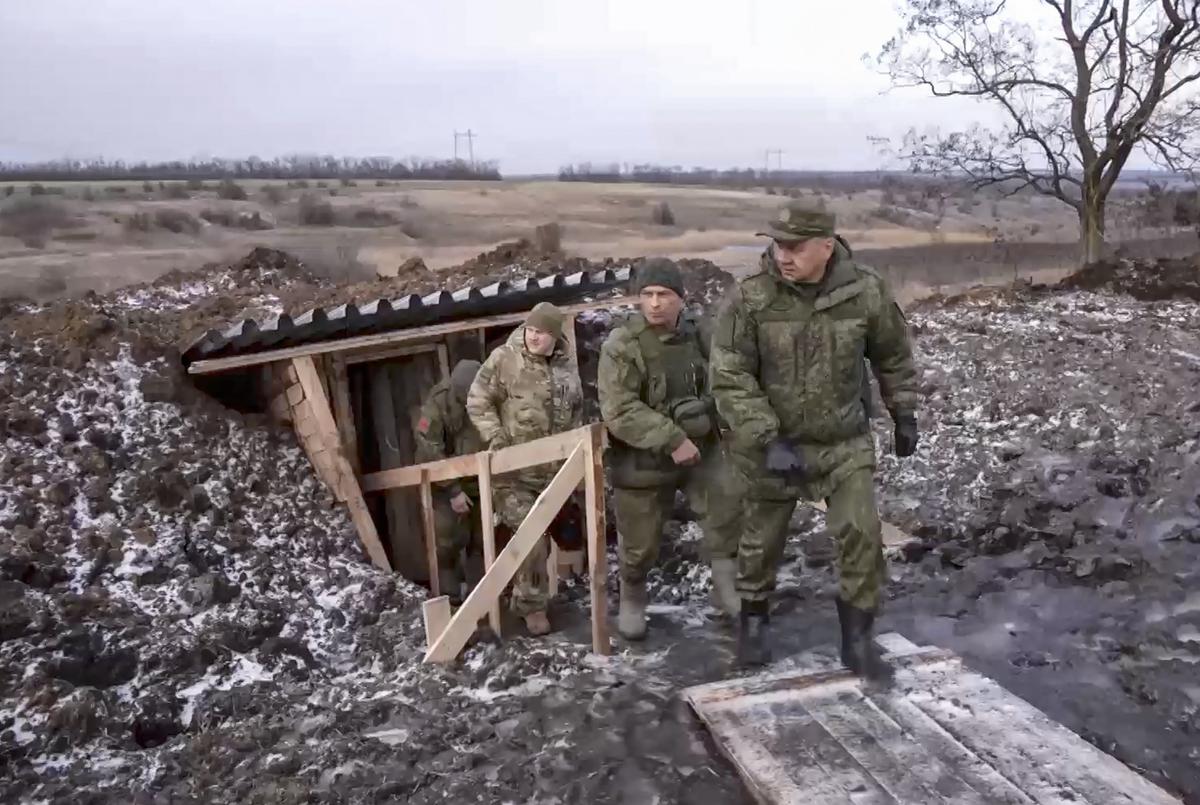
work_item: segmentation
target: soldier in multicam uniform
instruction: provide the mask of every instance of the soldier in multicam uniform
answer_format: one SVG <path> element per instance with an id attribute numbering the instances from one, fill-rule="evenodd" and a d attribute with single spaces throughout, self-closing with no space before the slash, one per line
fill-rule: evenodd
<path id="1" fill-rule="evenodd" d="M 739 607 L 734 586 L 741 506 L 722 457 L 716 414 L 708 388 L 708 340 L 702 336 L 695 321 L 684 310 L 684 286 L 679 268 L 667 259 L 651 259 L 638 266 L 634 288 L 639 297 L 640 314 L 611 332 L 601 348 L 597 384 L 601 413 L 613 441 L 610 450 L 614 505 L 620 537 L 620 589 L 619 632 L 628 639 L 642 639 L 646 630 L 646 576 L 658 556 L 663 528 L 674 506 L 676 489 L 685 489 L 691 507 L 701 515 L 712 570 L 714 603 L 734 617 Z"/>
<path id="2" fill-rule="evenodd" d="M 711 357 L 711 385 L 719 413 L 731 427 L 734 460 L 748 483 L 737 582 L 741 603 L 738 655 L 743 664 L 762 664 L 769 660 L 767 634 L 769 597 L 774 588 L 789 521 L 799 498 L 826 500 L 828 528 L 838 545 L 840 585 L 837 606 L 841 627 L 843 663 L 856 674 L 878 679 L 892 674 L 873 643 L 873 627 L 887 573 L 873 486 L 876 451 L 861 393 L 865 379 L 864 356 L 871 365 L 895 425 L 895 454 L 908 457 L 916 450 L 918 390 L 905 318 L 880 274 L 852 259 L 846 243 L 835 235 L 834 216 L 794 202 L 783 208 L 764 234 L 774 241 L 762 258 L 761 271 L 737 284 L 715 324 Z"/>
<path id="3" fill-rule="evenodd" d="M 467 397 L 467 412 L 484 442 L 494 450 L 570 430 L 582 423 L 582 389 L 576 358 L 563 335 L 564 315 L 550 303 L 540 303 L 529 313 L 524 324 L 487 358 L 476 376 Z M 512 590 L 511 609 L 524 619 L 530 634 L 541 635 L 551 631 L 546 610 L 550 599 L 546 574 L 547 545 L 543 536 L 517 573 Z M 495 509 L 504 523 L 516 531 L 539 495 L 556 473 L 554 467 L 537 467 L 498 477 L 494 484 Z"/>
<path id="4" fill-rule="evenodd" d="M 461 360 L 455 366 L 448 380 L 438 383 L 430 392 L 423 404 L 415 430 L 416 460 L 421 463 L 472 454 L 484 449 L 484 443 L 467 415 L 466 402 L 468 392 L 480 366 L 479 361 Z M 477 482 L 473 476 L 434 484 L 434 514 L 440 589 L 455 603 L 461 602 L 461 586 L 467 575 L 463 560 L 464 551 L 478 555 L 481 549 L 481 533 L 478 509 L 479 494 Z"/>

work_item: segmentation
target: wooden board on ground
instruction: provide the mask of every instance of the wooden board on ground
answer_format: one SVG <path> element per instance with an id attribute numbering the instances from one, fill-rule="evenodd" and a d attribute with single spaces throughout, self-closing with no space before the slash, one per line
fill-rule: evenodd
<path id="1" fill-rule="evenodd" d="M 1078 805 L 1179 805 L 1179 800 L 987 678 L 964 667 L 960 659 L 941 649 L 919 648 L 899 635 L 887 634 L 878 641 L 898 668 L 895 683 L 889 687 L 866 685 L 838 666 L 832 655 L 806 655 L 790 668 L 769 670 L 753 676 L 689 688 L 682 692 L 736 767 L 758 803 L 921 805 L 932 803 L 1056 803 Z"/>

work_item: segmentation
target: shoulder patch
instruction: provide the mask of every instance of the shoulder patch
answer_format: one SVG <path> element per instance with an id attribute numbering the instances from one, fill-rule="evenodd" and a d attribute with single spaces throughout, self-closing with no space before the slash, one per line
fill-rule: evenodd
<path id="1" fill-rule="evenodd" d="M 419 432 L 424 433 L 428 433 L 431 423 L 428 417 L 422 416 L 419 420 L 417 424 L 417 428 Z"/>

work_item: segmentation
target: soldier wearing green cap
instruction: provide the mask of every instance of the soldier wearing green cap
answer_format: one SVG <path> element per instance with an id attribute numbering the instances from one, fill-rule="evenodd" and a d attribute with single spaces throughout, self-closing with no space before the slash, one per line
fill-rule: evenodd
<path id="1" fill-rule="evenodd" d="M 664 525 L 674 507 L 676 489 L 683 489 L 692 508 L 701 516 L 712 573 L 714 604 L 734 617 L 739 609 L 735 587 L 737 541 L 740 528 L 740 503 L 722 454 L 715 408 L 708 390 L 708 339 L 702 335 L 695 319 L 684 308 L 684 283 L 678 266 L 666 259 L 648 259 L 636 266 L 633 289 L 638 294 L 640 312 L 611 332 L 601 348 L 597 386 L 602 417 L 611 436 L 610 459 L 614 506 L 620 538 L 620 587 L 619 632 L 628 639 L 642 639 L 646 630 L 646 577 L 658 555 Z"/>
<path id="2" fill-rule="evenodd" d="M 570 430 L 582 424 L 582 389 L 576 357 L 563 333 L 564 315 L 558 307 L 544 302 L 536 305 L 504 344 L 491 353 L 477 373 L 467 395 L 467 413 L 489 449 L 498 449 Z M 530 634 L 543 635 L 551 630 L 547 612 L 549 600 L 549 581 L 546 574 L 547 542 L 543 535 L 519 569 L 513 583 L 511 609 L 524 619 Z M 497 477 L 493 486 L 496 514 L 515 533 L 541 492 L 558 471 L 554 466 L 541 466 Z"/>
<path id="3" fill-rule="evenodd" d="M 480 365 L 479 361 L 463 360 L 456 364 L 449 378 L 434 386 L 423 403 L 414 432 L 416 446 L 415 457 L 418 463 L 430 462 L 462 455 L 469 455 L 484 449 L 483 441 L 466 413 L 466 397 Z M 440 589 L 454 601 L 461 599 L 461 584 L 466 575 L 463 559 L 464 550 L 478 554 L 481 549 L 481 532 L 478 511 L 478 486 L 473 477 L 435 483 L 434 488 L 435 529 Z"/>
<path id="4" fill-rule="evenodd" d="M 891 673 L 873 643 L 873 628 L 887 574 L 874 491 L 875 448 L 862 395 L 866 362 L 870 363 L 895 426 L 895 452 L 904 457 L 916 451 L 918 390 L 906 322 L 884 279 L 872 269 L 854 260 L 848 245 L 836 235 L 834 215 L 792 201 L 759 234 L 772 238 L 758 273 L 738 283 L 720 313 L 714 331 L 710 369 L 712 390 L 720 415 L 729 423 L 735 464 L 746 481 L 745 526 L 739 545 L 737 587 L 741 602 L 738 655 L 745 665 L 768 662 L 769 597 L 774 588 L 789 521 L 798 499 L 826 501 L 828 530 L 838 545 L 839 589 L 837 608 L 841 625 L 843 663 L 857 675 L 885 679 Z"/>

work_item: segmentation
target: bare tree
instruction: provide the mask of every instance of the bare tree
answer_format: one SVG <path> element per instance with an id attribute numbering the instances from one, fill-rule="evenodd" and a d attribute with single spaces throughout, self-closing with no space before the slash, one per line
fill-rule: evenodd
<path id="1" fill-rule="evenodd" d="M 883 47 L 876 61 L 896 86 L 924 88 L 937 97 L 967 97 L 991 103 L 1004 121 L 994 128 L 976 125 L 949 134 L 908 132 L 901 151 L 915 169 L 967 175 L 977 188 L 995 184 L 1011 194 L 1028 189 L 1059 199 L 1076 210 L 1080 223 L 1081 260 L 1088 263 L 1102 257 L 1107 198 L 1135 150 L 1155 164 L 1176 172 L 1195 171 L 1200 154 L 1200 30 L 1200 0 L 906 0 L 899 32 Z"/>

